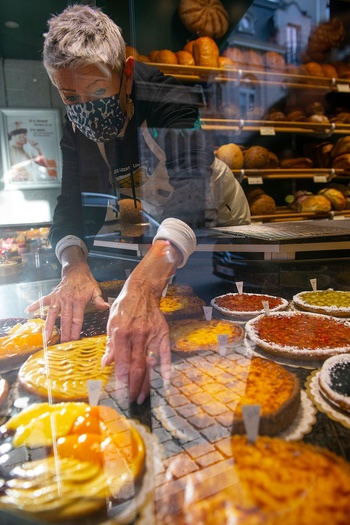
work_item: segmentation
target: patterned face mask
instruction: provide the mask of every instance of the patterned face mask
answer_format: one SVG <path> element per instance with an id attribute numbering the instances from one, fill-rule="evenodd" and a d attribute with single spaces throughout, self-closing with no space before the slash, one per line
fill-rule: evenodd
<path id="1" fill-rule="evenodd" d="M 106 142 L 110 141 L 120 133 L 124 125 L 126 118 L 123 114 L 119 104 L 119 94 L 109 97 L 84 103 L 69 105 L 65 105 L 68 118 L 86 137 L 96 142 Z"/>

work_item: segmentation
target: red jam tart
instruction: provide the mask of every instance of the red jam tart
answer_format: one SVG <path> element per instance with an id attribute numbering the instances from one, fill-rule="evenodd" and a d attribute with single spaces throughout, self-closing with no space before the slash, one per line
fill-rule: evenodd
<path id="1" fill-rule="evenodd" d="M 225 315 L 249 319 L 265 312 L 264 302 L 268 303 L 269 312 L 284 310 L 288 305 L 288 301 L 282 298 L 265 294 L 243 293 L 230 293 L 213 298 L 211 304 L 216 310 Z"/>
<path id="2" fill-rule="evenodd" d="M 269 315 L 261 315 L 249 321 L 245 327 L 248 337 L 261 348 L 270 353 L 284 356 L 294 359 L 326 359 L 334 355 L 350 352 L 350 324 L 344 320 L 320 314 L 297 312 L 276 312 Z"/>

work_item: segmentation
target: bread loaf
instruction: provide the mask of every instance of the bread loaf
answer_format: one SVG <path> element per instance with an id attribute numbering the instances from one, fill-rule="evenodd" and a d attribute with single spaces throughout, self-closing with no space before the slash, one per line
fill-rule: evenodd
<path id="1" fill-rule="evenodd" d="M 345 209 L 347 206 L 347 202 L 346 198 L 343 194 L 343 193 L 338 190 L 334 188 L 328 187 L 330 188 L 324 188 L 317 193 L 326 197 L 330 200 L 333 209 L 337 211 L 341 211 Z"/>
<path id="2" fill-rule="evenodd" d="M 170 64 L 176 64 L 178 63 L 176 55 L 173 51 L 166 49 L 162 50 L 160 50 L 157 54 L 155 58 L 155 62 L 157 63 Z"/>
<path id="3" fill-rule="evenodd" d="M 244 159 L 242 151 L 240 147 L 233 143 L 225 144 L 219 147 L 216 153 L 216 157 L 224 162 L 231 169 L 239 169 L 243 168 Z"/>
<path id="4" fill-rule="evenodd" d="M 189 32 L 198 34 L 200 36 L 209 36 L 213 38 L 220 38 L 227 32 L 229 24 L 229 18 L 228 13 L 220 0 L 180 0 L 178 7 L 178 12 L 180 20 Z"/>
<path id="5" fill-rule="evenodd" d="M 196 66 L 213 67 L 218 67 L 219 49 L 215 41 L 211 38 L 207 36 L 203 36 L 195 40 L 193 46 L 193 55 L 195 62 Z"/>
<path id="6" fill-rule="evenodd" d="M 270 158 L 269 151 L 267 148 L 260 146 L 252 146 L 244 152 L 244 168 L 249 169 L 263 169 L 269 167 Z"/>
<path id="7" fill-rule="evenodd" d="M 189 52 L 185 50 L 180 50 L 175 53 L 177 60 L 178 64 L 183 65 L 195 65 L 195 63 L 193 55 Z"/>
<path id="8" fill-rule="evenodd" d="M 336 158 L 338 156 L 348 153 L 350 153 L 350 136 L 344 136 L 337 140 L 332 150 L 331 154 L 332 158 Z"/>
<path id="9" fill-rule="evenodd" d="M 256 188 L 248 192 L 247 199 L 250 207 L 251 215 L 270 215 L 275 213 L 276 209 L 276 204 L 274 200 L 271 196 L 266 194 L 262 188 Z"/>
<path id="10" fill-rule="evenodd" d="M 332 207 L 330 200 L 326 197 L 322 195 L 313 195 L 308 197 L 302 202 L 301 207 L 301 211 L 304 212 L 327 213 L 331 211 Z"/>

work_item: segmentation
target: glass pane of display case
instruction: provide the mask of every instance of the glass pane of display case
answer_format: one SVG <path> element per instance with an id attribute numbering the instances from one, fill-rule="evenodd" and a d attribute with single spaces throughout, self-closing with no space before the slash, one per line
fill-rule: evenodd
<path id="1" fill-rule="evenodd" d="M 0 10 L 0 352 L 0 522 L 5 524 L 130 525 L 232 524 L 243 525 L 346 525 L 349 521 L 350 493 L 350 352 L 349 41 L 349 3 L 345 1 L 213 0 L 135 0 L 82 2 L 14 0 Z"/>

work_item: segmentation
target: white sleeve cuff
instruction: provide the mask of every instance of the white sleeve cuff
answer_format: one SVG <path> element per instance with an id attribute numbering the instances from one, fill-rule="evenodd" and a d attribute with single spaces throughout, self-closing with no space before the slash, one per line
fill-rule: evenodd
<path id="1" fill-rule="evenodd" d="M 86 245 L 79 237 L 73 235 L 69 235 L 64 237 L 59 241 L 58 242 L 56 246 L 55 251 L 56 256 L 60 263 L 61 263 L 61 259 L 62 253 L 67 247 L 73 246 L 77 246 L 81 248 L 84 254 L 86 260 L 88 256 L 88 249 Z"/>
<path id="2" fill-rule="evenodd" d="M 179 268 L 183 267 L 186 263 L 189 257 L 194 251 L 196 247 L 196 237 L 192 229 L 184 222 L 178 219 L 172 218 L 168 218 L 163 221 L 159 227 L 157 232 L 153 239 L 153 243 L 157 240 L 169 240 L 181 253 L 183 258 Z"/>

